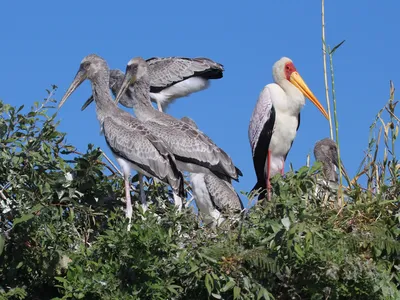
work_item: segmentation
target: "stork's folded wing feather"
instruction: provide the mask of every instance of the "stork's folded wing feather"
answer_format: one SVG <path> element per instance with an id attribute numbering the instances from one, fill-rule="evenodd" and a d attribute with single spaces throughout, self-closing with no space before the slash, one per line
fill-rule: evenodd
<path id="1" fill-rule="evenodd" d="M 220 179 L 213 175 L 208 175 L 207 173 L 204 177 L 205 184 L 209 193 L 210 198 L 217 209 L 222 212 L 225 211 L 239 211 L 244 207 L 239 197 L 235 191 L 231 188 L 230 188 L 226 182 Z"/>
<path id="2" fill-rule="evenodd" d="M 180 57 L 169 57 L 165 58 L 154 57 L 145 61 L 148 63 L 149 69 L 151 92 L 156 92 L 193 76 L 200 76 L 206 79 L 215 79 L 222 78 L 223 74 L 223 66 L 207 58 L 193 58 L 195 59 Z"/>

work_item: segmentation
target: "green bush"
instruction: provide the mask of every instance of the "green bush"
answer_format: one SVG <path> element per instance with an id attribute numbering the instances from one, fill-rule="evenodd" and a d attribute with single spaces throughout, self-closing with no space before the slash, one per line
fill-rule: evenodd
<path id="1" fill-rule="evenodd" d="M 224 226 L 214 230 L 202 227 L 192 210 L 188 208 L 179 213 L 169 204 L 167 191 L 155 185 L 148 184 L 148 194 L 159 203 L 143 214 L 139 208 L 134 211 L 132 229 L 128 233 L 124 210 L 123 180 L 102 160 L 103 152 L 90 144 L 86 153 L 78 153 L 73 146 L 65 144 L 65 134 L 57 131 L 56 115 L 49 116 L 52 90 L 43 105 L 36 104 L 28 112 L 0 102 L 0 185 L 1 216 L 0 257 L 0 299 L 347 299 L 400 299 L 398 270 L 400 266 L 399 221 L 400 167 L 395 155 L 394 146 L 398 131 L 398 121 L 389 114 L 390 120 L 383 124 L 385 141 L 384 157 L 381 163 L 377 158 L 379 140 L 371 139 L 365 160 L 359 174 L 345 192 L 350 199 L 344 207 L 336 207 L 337 194 L 332 189 L 327 200 L 313 194 L 320 167 L 319 163 L 272 179 L 274 196 L 271 202 L 254 206 L 243 214 L 238 226 Z M 366 175 L 367 187 L 363 189 L 355 180 Z M 395 105 L 391 101 L 387 106 L 394 115 Z"/>

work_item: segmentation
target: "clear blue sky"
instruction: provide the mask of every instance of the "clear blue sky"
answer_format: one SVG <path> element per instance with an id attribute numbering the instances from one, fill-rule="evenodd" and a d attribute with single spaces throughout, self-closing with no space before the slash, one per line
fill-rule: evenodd
<path id="1" fill-rule="evenodd" d="M 212 82 L 210 89 L 177 101 L 168 111 L 175 117 L 189 116 L 195 120 L 202 131 L 209 135 L 220 147 L 227 151 L 244 174 L 239 183 L 234 184 L 237 190 L 249 191 L 255 182 L 255 178 L 247 132 L 250 117 L 259 94 L 263 87 L 272 81 L 271 69 L 274 62 L 283 56 L 290 57 L 310 88 L 325 106 L 321 43 L 321 1 L 206 1 L 182 1 L 7 1 L 2 4 L 0 63 L 0 99 L 13 105 L 30 104 L 46 97 L 45 89 L 54 84 L 60 86 L 55 99 L 60 99 L 72 81 L 83 57 L 93 52 L 106 59 L 110 67 L 124 70 L 127 62 L 133 57 L 172 56 L 205 56 L 222 63 L 226 69 L 224 79 Z M 369 126 L 377 112 L 388 99 L 389 79 L 400 85 L 400 61 L 397 57 L 400 48 L 399 19 L 400 1 L 364 1 L 326 0 L 326 41 L 332 46 L 345 39 L 345 43 L 335 55 L 336 86 L 343 161 L 350 174 L 354 175 L 367 147 Z M 79 108 L 91 93 L 90 84 L 86 81 L 70 98 L 59 114 L 62 121 L 60 129 L 68 133 L 68 141 L 84 152 L 89 142 L 108 150 L 103 137 L 99 135 L 99 127 L 93 106 L 81 113 Z M 329 135 L 328 123 L 308 99 L 302 113 L 301 126 L 287 161 L 286 171 L 291 161 L 296 169 L 305 164 L 307 154 L 311 153 L 315 142 Z"/>

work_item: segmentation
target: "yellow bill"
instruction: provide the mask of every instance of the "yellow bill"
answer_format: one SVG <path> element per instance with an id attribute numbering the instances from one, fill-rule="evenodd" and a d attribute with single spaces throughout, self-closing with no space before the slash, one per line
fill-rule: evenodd
<path id="1" fill-rule="evenodd" d="M 298 88 L 303 94 L 306 97 L 318 108 L 325 117 L 329 120 L 329 118 L 328 114 L 324 108 L 314 95 L 310 89 L 308 87 L 298 72 L 293 72 L 290 77 L 290 82 Z"/>

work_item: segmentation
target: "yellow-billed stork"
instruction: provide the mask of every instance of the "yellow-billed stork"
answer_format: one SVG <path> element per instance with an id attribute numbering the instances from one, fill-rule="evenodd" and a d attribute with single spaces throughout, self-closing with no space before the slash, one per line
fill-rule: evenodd
<path id="1" fill-rule="evenodd" d="M 252 152 L 254 167 L 257 178 L 257 183 L 252 190 L 257 190 L 260 188 L 268 190 L 268 199 L 270 192 L 270 178 L 276 174 L 284 172 L 284 163 L 293 143 L 295 137 L 300 124 L 300 112 L 305 103 L 305 96 L 312 101 L 327 119 L 329 118 L 328 114 L 320 103 L 308 87 L 297 71 L 292 61 L 288 57 L 283 57 L 275 63 L 272 67 L 274 83 L 266 85 L 262 91 L 255 107 L 250 121 L 248 133 Z M 265 198 L 265 193 L 261 193 L 259 199 Z"/>

